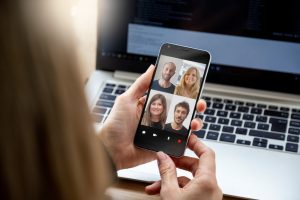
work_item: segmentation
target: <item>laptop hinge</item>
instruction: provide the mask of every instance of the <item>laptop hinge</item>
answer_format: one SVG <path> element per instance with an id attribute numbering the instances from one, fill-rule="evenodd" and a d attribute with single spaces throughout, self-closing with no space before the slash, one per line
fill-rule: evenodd
<path id="1" fill-rule="evenodd" d="M 136 73 L 121 71 L 116 70 L 113 75 L 114 78 L 122 79 L 132 81 L 134 81 L 142 74 Z"/>

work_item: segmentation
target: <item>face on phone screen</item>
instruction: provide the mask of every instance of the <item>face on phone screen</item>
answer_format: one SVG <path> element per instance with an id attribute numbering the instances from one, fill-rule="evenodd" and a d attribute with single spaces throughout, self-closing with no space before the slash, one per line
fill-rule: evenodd
<path id="1" fill-rule="evenodd" d="M 185 59 L 173 57 L 169 55 L 160 54 L 157 65 L 156 71 L 152 81 L 147 100 L 145 106 L 136 135 L 135 142 L 137 146 L 157 151 L 161 150 L 173 156 L 180 156 L 184 151 L 190 128 L 190 123 L 193 117 L 196 104 L 201 88 L 208 63 L 203 63 Z"/>

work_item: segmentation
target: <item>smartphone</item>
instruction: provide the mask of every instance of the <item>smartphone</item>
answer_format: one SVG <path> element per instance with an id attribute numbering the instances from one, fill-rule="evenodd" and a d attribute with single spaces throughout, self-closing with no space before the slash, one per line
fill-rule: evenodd
<path id="1" fill-rule="evenodd" d="M 210 63 L 211 57 L 208 51 L 167 43 L 162 45 L 156 62 L 156 66 L 154 74 L 152 78 L 150 86 L 143 111 L 135 134 L 134 143 L 137 147 L 155 151 L 162 151 L 173 157 L 179 157 L 183 155 L 186 147 L 191 128 L 190 124 L 195 112 L 196 104 L 201 94 L 205 81 Z"/>

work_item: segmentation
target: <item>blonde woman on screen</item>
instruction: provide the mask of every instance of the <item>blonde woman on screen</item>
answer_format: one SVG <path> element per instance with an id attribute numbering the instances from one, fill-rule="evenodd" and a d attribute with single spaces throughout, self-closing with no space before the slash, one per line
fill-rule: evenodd
<path id="1" fill-rule="evenodd" d="M 200 85 L 200 74 L 197 68 L 195 67 L 190 67 L 184 74 L 180 81 L 180 82 L 176 87 L 174 93 L 174 94 L 182 96 L 191 98 L 196 99 L 199 91 Z"/>
<path id="2" fill-rule="evenodd" d="M 167 116 L 166 112 L 167 106 L 166 99 L 164 95 L 160 94 L 155 94 L 151 99 L 146 109 L 146 111 L 142 120 L 142 125 L 153 127 L 161 129 L 164 129 L 165 124 Z"/>

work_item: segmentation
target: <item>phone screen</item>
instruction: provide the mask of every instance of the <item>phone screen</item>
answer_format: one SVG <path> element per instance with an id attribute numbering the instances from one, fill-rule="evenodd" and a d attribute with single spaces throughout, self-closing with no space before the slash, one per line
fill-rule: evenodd
<path id="1" fill-rule="evenodd" d="M 157 151 L 162 151 L 172 156 L 178 157 L 183 155 L 186 146 L 190 131 L 190 124 L 195 112 L 195 108 L 204 84 L 210 61 L 210 54 L 206 51 L 170 44 L 164 44 L 161 48 L 156 64 L 155 72 L 151 82 L 150 87 L 143 111 L 136 133 L 134 142 L 136 146 L 150 150 Z"/>

